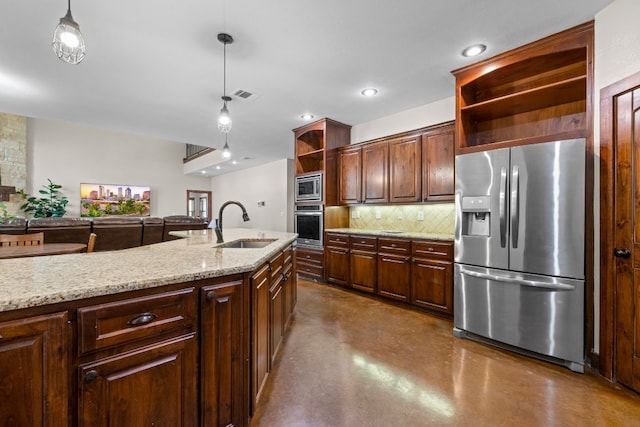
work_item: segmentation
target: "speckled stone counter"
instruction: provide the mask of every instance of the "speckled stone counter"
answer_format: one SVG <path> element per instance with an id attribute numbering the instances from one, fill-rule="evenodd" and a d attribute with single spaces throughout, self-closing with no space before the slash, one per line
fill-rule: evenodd
<path id="1" fill-rule="evenodd" d="M 423 233 L 418 232 L 400 231 L 387 230 L 387 231 L 380 230 L 366 229 L 338 228 L 324 230 L 327 232 L 339 233 L 346 234 L 353 234 L 370 235 L 378 237 L 398 238 L 415 239 L 436 240 L 449 241 L 453 241 L 454 237 L 453 235 L 445 234 Z"/>
<path id="2" fill-rule="evenodd" d="M 296 239 L 296 234 L 252 229 L 224 229 L 225 243 L 240 239 L 278 239 L 263 248 L 217 248 L 215 233 L 210 229 L 172 233 L 184 239 L 137 247 L 125 250 L 0 260 L 0 312 L 135 290 L 253 271 Z"/>

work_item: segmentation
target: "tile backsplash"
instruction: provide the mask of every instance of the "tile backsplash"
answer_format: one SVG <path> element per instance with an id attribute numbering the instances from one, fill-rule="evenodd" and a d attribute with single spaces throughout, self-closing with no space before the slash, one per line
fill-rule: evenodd
<path id="1" fill-rule="evenodd" d="M 390 230 L 446 234 L 453 235 L 455 222 L 455 203 L 442 203 L 440 204 L 401 205 L 367 206 L 356 206 L 350 207 L 349 218 L 349 227 L 357 229 L 384 230 Z"/>

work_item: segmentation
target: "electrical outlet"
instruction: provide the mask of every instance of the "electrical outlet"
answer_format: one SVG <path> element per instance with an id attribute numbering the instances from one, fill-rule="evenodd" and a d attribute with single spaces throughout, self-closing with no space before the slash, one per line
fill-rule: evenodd
<path id="1" fill-rule="evenodd" d="M 360 219 L 360 211 L 356 211 L 356 219 Z"/>
<path id="2" fill-rule="evenodd" d="M 375 213 L 375 218 L 377 219 L 381 219 L 381 212 L 380 210 L 376 210 Z"/>
<path id="3" fill-rule="evenodd" d="M 402 211 L 398 211 L 397 214 L 397 219 L 402 220 L 403 218 L 403 213 Z"/>
<path id="4" fill-rule="evenodd" d="M 352 219 L 356 219 L 357 217 L 357 212 L 354 210 L 352 210 L 351 213 L 351 217 Z"/>
<path id="5" fill-rule="evenodd" d="M 258 207 L 264 207 L 265 205 L 265 201 L 258 201 L 257 204 Z"/>
<path id="6" fill-rule="evenodd" d="M 417 220 L 419 221 L 423 221 L 424 219 L 424 212 L 422 211 L 418 211 L 417 214 Z"/>

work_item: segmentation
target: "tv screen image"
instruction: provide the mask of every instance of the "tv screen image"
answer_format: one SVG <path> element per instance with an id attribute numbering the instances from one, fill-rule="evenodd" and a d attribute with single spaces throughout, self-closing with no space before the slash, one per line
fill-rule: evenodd
<path id="1" fill-rule="evenodd" d="M 81 209 L 81 217 L 116 216 L 150 216 L 150 187 L 146 186 L 142 186 L 110 184 L 81 183 L 80 187 Z"/>

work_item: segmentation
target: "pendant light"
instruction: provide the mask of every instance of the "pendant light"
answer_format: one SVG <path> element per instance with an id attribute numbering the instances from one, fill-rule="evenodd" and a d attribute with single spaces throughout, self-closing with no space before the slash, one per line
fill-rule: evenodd
<path id="1" fill-rule="evenodd" d="M 224 159 L 229 159 L 231 156 L 231 152 L 228 145 L 227 138 L 228 133 L 225 133 L 225 144 L 223 148 L 222 155 Z"/>
<path id="2" fill-rule="evenodd" d="M 52 49 L 60 60 L 70 64 L 78 64 L 85 58 L 85 45 L 84 40 L 80 31 L 79 26 L 73 19 L 70 7 L 70 0 L 68 0 L 68 9 L 66 15 L 60 19 L 59 23 L 55 29 L 52 44 Z"/>
<path id="3" fill-rule="evenodd" d="M 231 97 L 226 96 L 226 45 L 233 43 L 233 38 L 228 34 L 224 33 L 220 33 L 217 37 L 220 42 L 224 44 L 223 83 L 223 94 L 222 99 L 224 103 L 222 108 L 218 117 L 218 129 L 224 133 L 228 133 L 231 129 L 232 125 L 232 121 L 227 106 L 227 102 L 231 101 Z"/>

